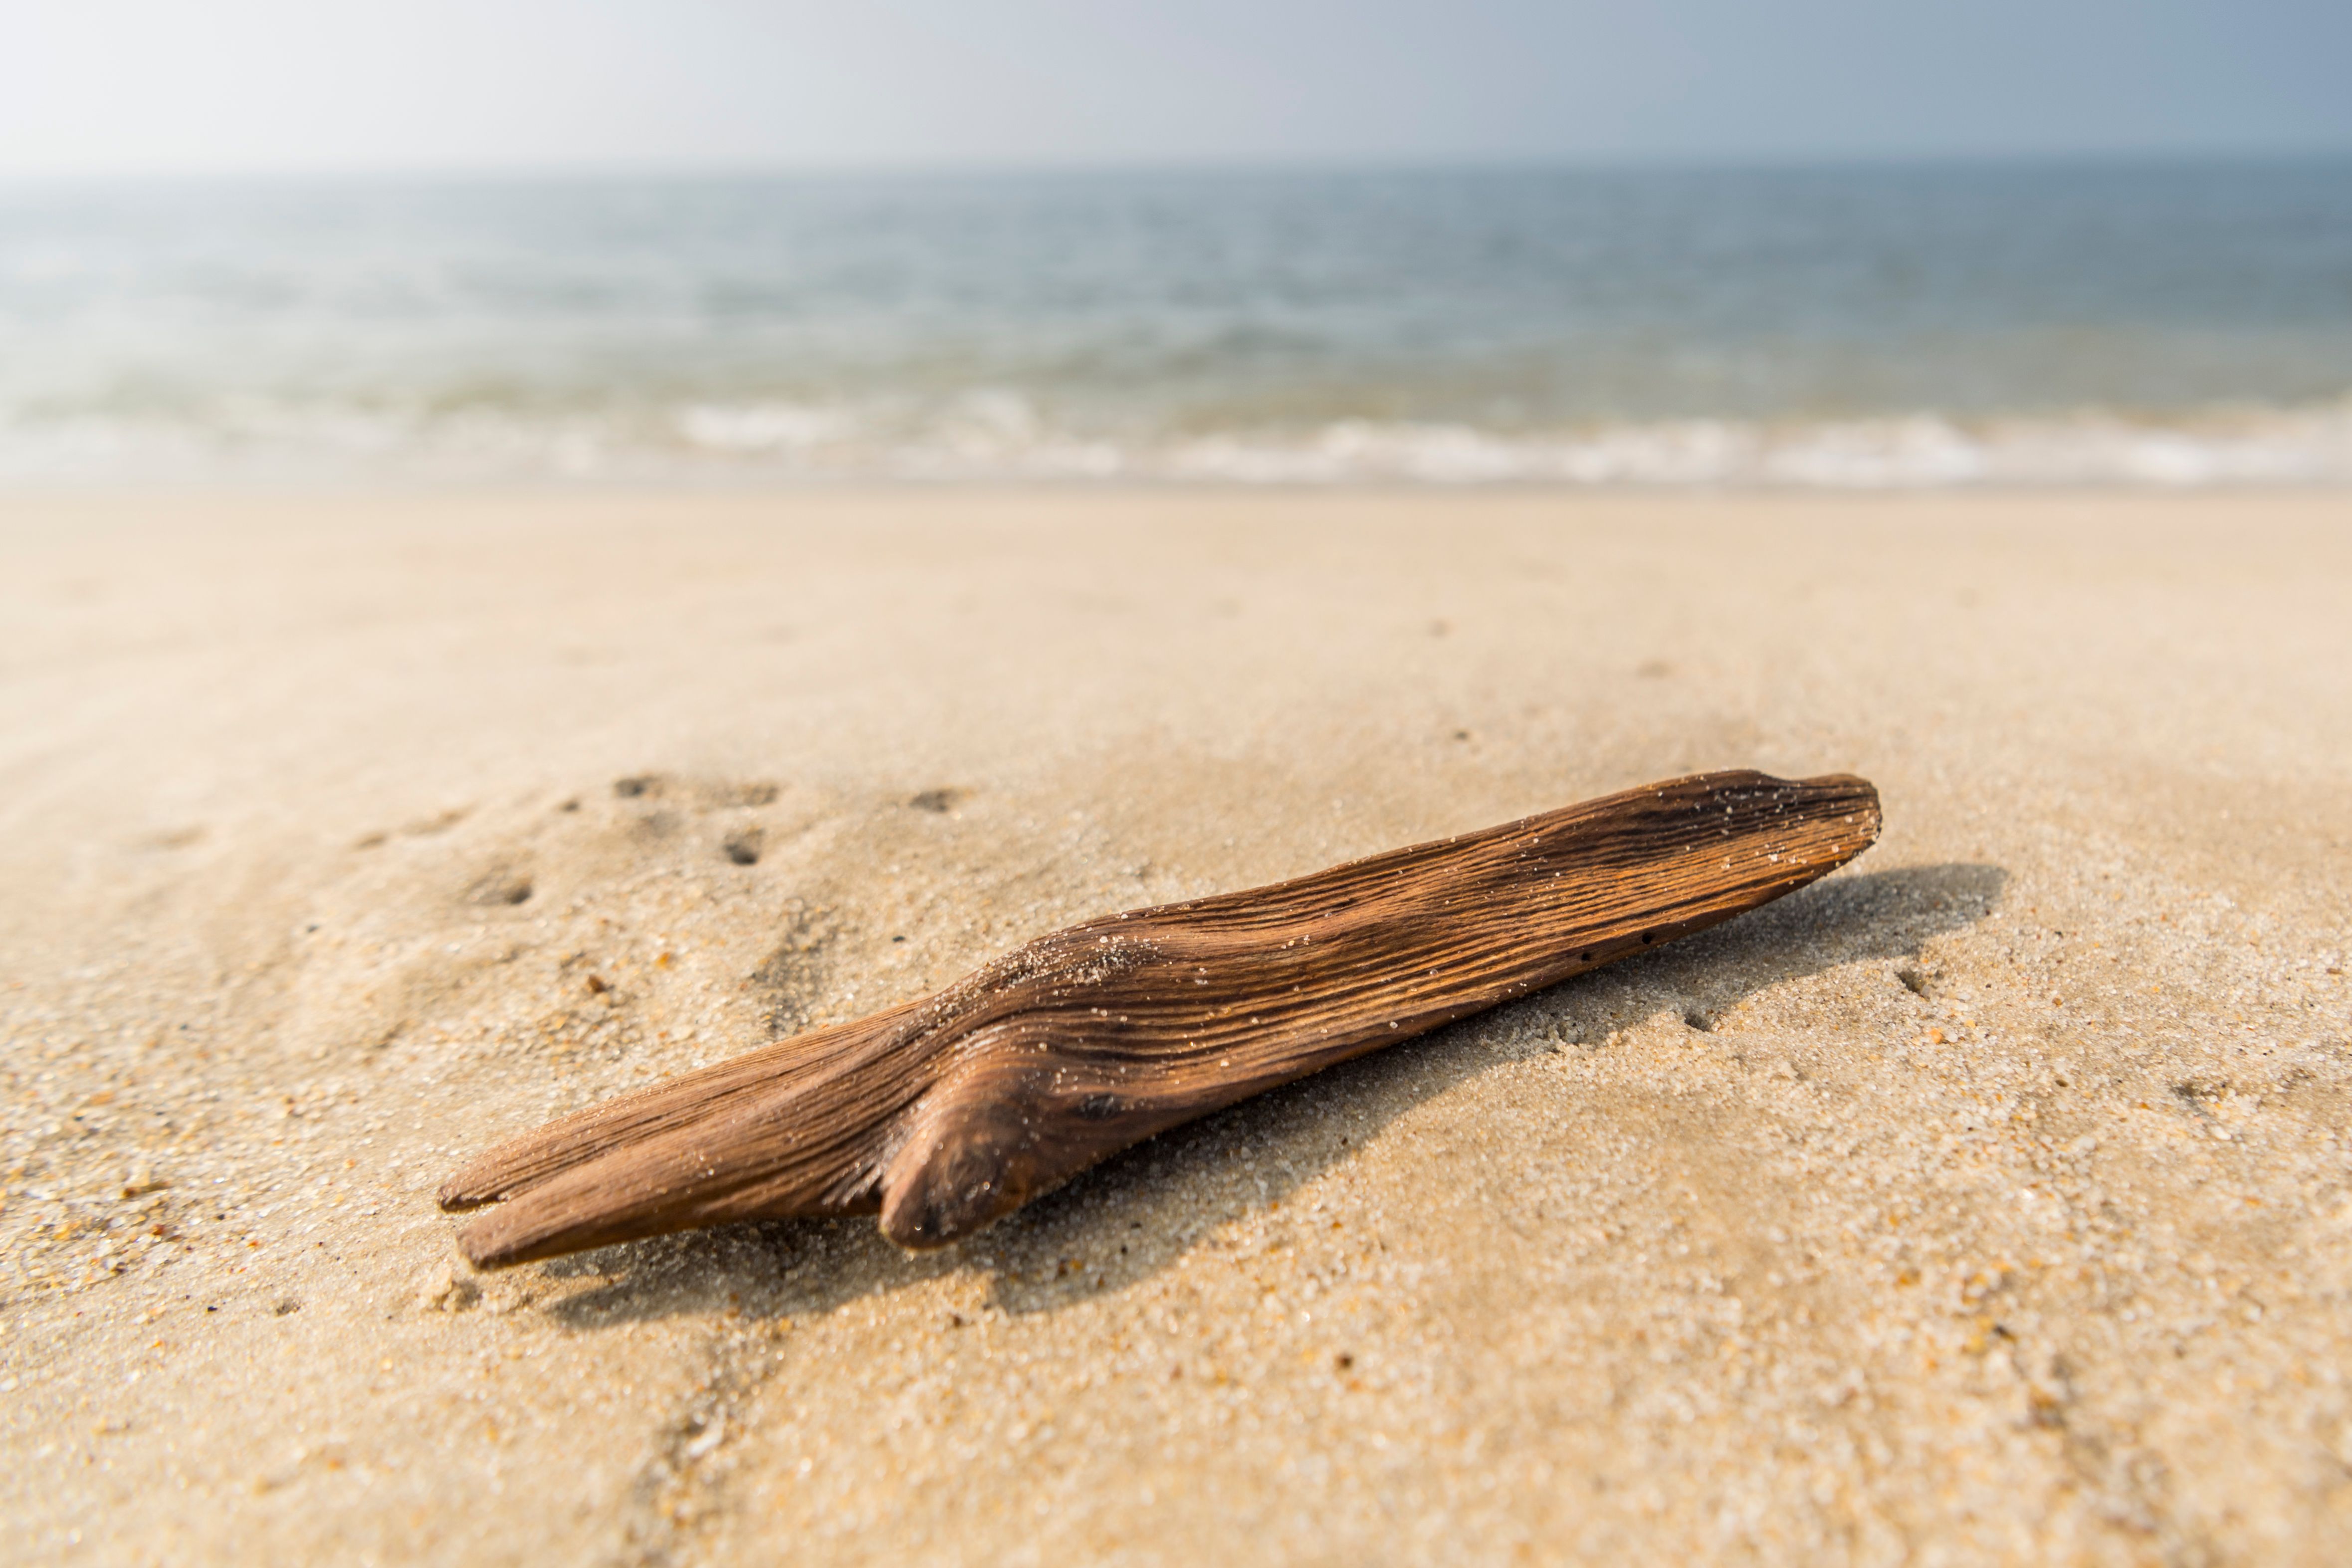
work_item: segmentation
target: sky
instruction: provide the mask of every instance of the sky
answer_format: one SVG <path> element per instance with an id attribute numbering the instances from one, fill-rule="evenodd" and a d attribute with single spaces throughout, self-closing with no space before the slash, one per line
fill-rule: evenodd
<path id="1" fill-rule="evenodd" d="M 0 0 L 0 175 L 563 171 L 1519 161 L 1736 163 L 1886 158 L 2352 153 L 2352 4 L 2337 0 Z"/>

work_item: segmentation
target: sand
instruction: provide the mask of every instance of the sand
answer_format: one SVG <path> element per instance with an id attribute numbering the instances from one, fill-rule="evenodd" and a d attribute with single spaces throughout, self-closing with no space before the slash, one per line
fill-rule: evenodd
<path id="1" fill-rule="evenodd" d="M 2352 1561 L 2352 499 L 2326 495 L 1668 498 L 1080 491 L 47 498 L 0 501 L 1 1505 L 12 1559 L 100 1563 L 2018 1562 L 2322 1563 Z M 744 1226 L 471 1277 L 430 1194 L 460 1156 L 553 1113 L 797 1026 L 872 1011 L 1078 917 L 1262 881 L 1685 771 L 1735 765 L 1874 778 L 1888 831 L 1854 868 L 1732 925 L 1303 1083 L 1137 1149 L 957 1250 L 906 1257 L 862 1220 Z"/>

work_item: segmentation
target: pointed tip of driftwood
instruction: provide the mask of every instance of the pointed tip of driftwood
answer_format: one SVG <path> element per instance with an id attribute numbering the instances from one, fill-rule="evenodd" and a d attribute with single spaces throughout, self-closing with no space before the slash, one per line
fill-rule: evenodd
<path id="1" fill-rule="evenodd" d="M 444 1184 L 436 1192 L 436 1200 L 439 1208 L 445 1213 L 464 1213 L 498 1202 L 499 1194 L 484 1190 L 479 1184 L 469 1179 L 473 1173 L 473 1167 L 469 1166 Z"/>

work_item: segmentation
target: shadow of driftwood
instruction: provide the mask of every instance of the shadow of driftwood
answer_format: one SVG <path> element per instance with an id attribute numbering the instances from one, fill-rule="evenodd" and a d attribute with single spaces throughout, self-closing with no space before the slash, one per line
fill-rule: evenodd
<path id="1" fill-rule="evenodd" d="M 1847 964 L 1914 959 L 1926 941 L 1974 924 L 1997 907 L 2007 876 L 1989 864 L 1941 864 L 1835 877 L 1708 932 L 1579 978 L 1512 1005 L 1341 1066 L 1138 1145 L 953 1250 L 911 1257 L 887 1244 L 870 1219 L 757 1223 L 603 1249 L 546 1266 L 550 1278 L 601 1279 L 551 1307 L 553 1316 L 577 1329 L 730 1308 L 752 1317 L 823 1315 L 866 1295 L 978 1265 L 991 1274 L 992 1305 L 1016 1314 L 1045 1310 L 1124 1286 L 1169 1266 L 1213 1230 L 1286 1198 L 1400 1115 L 1482 1072 L 1558 1041 L 1583 1041 L 1669 1006 L 1703 1020 L 1766 988 Z"/>

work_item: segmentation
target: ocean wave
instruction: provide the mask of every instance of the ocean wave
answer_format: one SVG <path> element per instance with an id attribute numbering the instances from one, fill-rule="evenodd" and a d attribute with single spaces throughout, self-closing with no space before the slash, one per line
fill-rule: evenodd
<path id="1" fill-rule="evenodd" d="M 449 411 L 243 401 L 190 415 L 0 413 L 0 484 L 21 486 L 262 482 L 1133 482 L 1279 487 L 1357 485 L 1891 489 L 2055 486 L 2168 488 L 2352 484 L 2352 399 L 2300 407 L 2237 407 L 2152 418 L 2104 410 L 1968 419 L 1936 414 L 1841 419 L 1623 421 L 1538 430 L 1486 428 L 1466 423 L 1338 420 L 1309 426 L 1083 432 L 1055 422 L 1017 392 L 986 389 L 918 407 L 876 398 L 861 402 L 697 401 L 677 406 L 543 413 L 498 407 Z"/>

